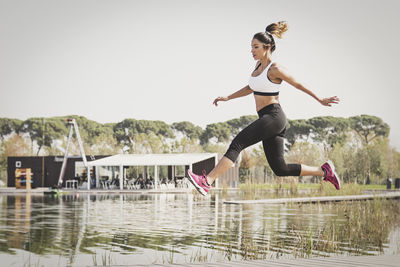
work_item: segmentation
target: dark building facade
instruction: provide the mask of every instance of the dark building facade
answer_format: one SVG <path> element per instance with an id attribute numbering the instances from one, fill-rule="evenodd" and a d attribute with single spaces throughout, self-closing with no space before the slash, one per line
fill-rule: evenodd
<path id="1" fill-rule="evenodd" d="M 32 188 L 41 187 L 49 187 L 57 185 L 63 161 L 63 156 L 33 156 L 29 157 L 8 157 L 7 164 L 8 165 L 7 172 L 7 187 L 15 187 L 15 170 L 18 168 L 30 168 L 33 174 L 32 177 Z M 77 163 L 81 165 L 82 161 L 82 156 L 69 156 L 67 162 L 65 173 L 62 186 L 65 187 L 65 180 L 74 179 Z M 87 161 L 104 158 L 108 156 L 100 155 L 102 156 L 87 156 Z M 93 168 L 93 174 L 95 174 L 95 168 Z"/>
<path id="2" fill-rule="evenodd" d="M 16 180 L 15 173 L 16 169 L 23 169 L 30 168 L 33 174 L 32 177 L 32 188 L 43 187 L 53 187 L 57 186 L 60 173 L 63 161 L 63 156 L 32 156 L 28 157 L 8 157 L 7 164 L 8 164 L 7 173 L 7 187 L 16 187 Z M 62 187 L 66 187 L 66 181 L 69 180 L 76 179 L 76 173 L 82 173 L 81 171 L 87 172 L 83 167 L 82 156 L 70 156 L 68 159 L 62 185 Z M 236 187 L 238 184 L 238 166 L 236 165 L 231 168 L 218 179 L 220 186 L 229 187 Z M 186 176 L 190 166 L 168 165 L 167 168 L 166 179 L 175 181 L 175 183 L 180 179 Z M 208 173 L 215 167 L 215 160 L 214 156 L 198 162 L 193 162 L 192 169 L 194 173 L 199 174 L 204 170 Z M 86 156 L 88 162 L 108 157 L 110 155 L 99 155 L 95 156 Z M 94 181 L 96 174 L 96 167 L 91 167 L 91 179 L 92 177 L 91 188 L 95 187 Z M 87 181 L 86 172 L 84 176 L 80 175 L 78 184 Z M 148 176 L 146 166 L 142 166 L 144 178 Z M 110 176 L 115 179 L 114 172 L 112 169 Z M 100 179 L 109 178 L 101 176 Z M 124 168 L 128 168 L 130 166 L 124 166 Z"/>

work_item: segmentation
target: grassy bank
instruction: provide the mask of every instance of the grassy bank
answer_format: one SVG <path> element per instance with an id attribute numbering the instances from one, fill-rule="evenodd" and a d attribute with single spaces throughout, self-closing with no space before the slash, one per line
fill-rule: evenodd
<path id="1" fill-rule="evenodd" d="M 264 239 L 263 236 L 255 238 L 251 234 L 243 236 L 239 250 L 243 258 L 247 260 L 266 259 L 285 254 L 291 254 L 296 258 L 308 258 L 316 256 L 327 256 L 335 254 L 358 255 L 378 255 L 383 253 L 391 230 L 399 226 L 400 222 L 400 211 L 397 201 L 381 199 L 375 199 L 370 201 L 360 202 L 346 202 L 331 204 L 325 207 L 330 209 L 332 213 L 337 215 L 325 219 L 325 223 L 317 227 L 310 227 L 307 229 L 303 226 L 304 220 L 292 221 L 289 226 L 291 230 L 289 231 L 293 238 L 289 242 L 285 237 L 286 232 L 279 232 L 268 235 L 264 238 L 269 242 L 270 246 L 260 245 L 258 239 Z M 309 205 L 303 205 L 299 208 L 309 212 Z"/>
<path id="2" fill-rule="evenodd" d="M 249 186 L 255 189 L 275 189 L 279 188 L 284 189 L 290 189 L 293 184 L 291 183 L 286 183 L 278 184 L 280 183 L 270 184 L 254 184 L 244 183 L 239 185 L 239 188 L 242 189 Z M 361 189 L 365 191 L 366 190 L 384 190 L 386 189 L 386 185 L 374 184 L 365 185 L 353 184 L 344 184 L 343 187 L 356 187 Z M 321 185 L 320 183 L 296 183 L 298 189 L 301 190 L 313 190 L 318 189 L 322 186 Z"/>
<path id="3" fill-rule="evenodd" d="M 292 182 L 294 183 L 259 184 L 252 184 L 248 183 L 244 184 L 240 184 L 239 188 L 243 198 L 248 199 L 274 198 L 283 197 L 301 197 L 324 196 L 353 195 L 360 195 L 365 193 L 365 191 L 382 190 L 386 190 L 386 186 L 373 184 L 374 185 L 345 184 L 342 185 L 341 190 L 336 190 L 332 184 L 326 182 L 322 182 L 318 184 L 303 184 Z"/>

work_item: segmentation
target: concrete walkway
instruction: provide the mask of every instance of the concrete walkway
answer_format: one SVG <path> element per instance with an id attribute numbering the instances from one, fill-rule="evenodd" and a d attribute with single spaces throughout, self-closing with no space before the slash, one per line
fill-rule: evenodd
<path id="1" fill-rule="evenodd" d="M 183 193 L 191 193 L 193 189 L 187 188 L 183 188 L 161 189 L 122 189 L 124 190 L 116 189 L 93 189 L 89 190 L 85 189 L 70 189 L 64 188 L 60 190 L 60 194 L 77 194 L 75 193 L 84 194 L 143 194 L 149 194 L 172 193 L 178 194 Z M 37 188 L 29 190 L 23 189 L 17 189 L 14 187 L 10 188 L 0 188 L 0 194 L 13 194 L 11 195 L 20 194 L 24 194 L 41 195 L 55 191 L 49 188 Z"/>
<path id="2" fill-rule="evenodd" d="M 213 262 L 215 263 L 193 263 L 171 264 L 127 265 L 123 266 L 119 264 L 113 267 L 136 267 L 141 266 L 145 267 L 152 266 L 168 267 L 181 266 L 190 266 L 197 267 L 201 266 L 214 267 L 248 267 L 252 266 L 257 267 L 326 267 L 382 267 L 400 267 L 400 254 L 395 255 L 371 256 L 348 256 L 304 259 L 285 259 L 267 260 L 245 261 Z"/>
<path id="3" fill-rule="evenodd" d="M 357 200 L 365 200 L 377 198 L 400 198 L 400 191 L 392 192 L 376 194 L 353 195 L 335 196 L 310 197 L 292 198 L 267 199 L 255 200 L 227 200 L 222 203 L 226 204 L 274 204 L 297 203 L 314 203 L 346 201 Z"/>

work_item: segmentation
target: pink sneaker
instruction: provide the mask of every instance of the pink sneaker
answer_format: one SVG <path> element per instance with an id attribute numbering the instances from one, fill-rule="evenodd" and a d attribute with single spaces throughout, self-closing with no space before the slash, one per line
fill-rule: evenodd
<path id="1" fill-rule="evenodd" d="M 211 186 L 207 183 L 206 173 L 203 169 L 203 175 L 197 175 L 188 170 L 189 177 L 189 181 L 192 183 L 199 193 L 200 193 L 204 196 L 207 195 L 208 192 Z"/>
<path id="2" fill-rule="evenodd" d="M 336 172 L 335 173 L 335 168 L 333 164 L 329 159 L 326 163 L 324 163 L 321 167 L 325 174 L 323 180 L 331 182 L 335 187 L 338 191 L 340 188 L 340 180 Z"/>

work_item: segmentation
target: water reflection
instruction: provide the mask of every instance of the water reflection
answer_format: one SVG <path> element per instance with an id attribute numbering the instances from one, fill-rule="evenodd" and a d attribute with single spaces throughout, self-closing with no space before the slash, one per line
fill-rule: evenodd
<path id="1" fill-rule="evenodd" d="M 382 207 L 395 216 L 390 224 L 384 225 L 387 231 L 377 231 L 373 237 L 361 233 L 362 238 L 355 236 L 349 237 L 348 232 L 354 223 L 348 218 L 358 216 L 360 220 L 364 219 L 351 210 L 353 206 L 361 210 L 360 202 L 345 206 L 341 204 L 323 205 L 228 205 L 222 204 L 220 195 L 216 194 L 204 198 L 198 195 L 185 194 L 117 195 L 104 195 L 18 196 L 0 195 L 0 254 L 3 262 L 10 266 L 33 265 L 69 265 L 120 264 L 213 261 L 221 260 L 287 257 L 306 257 L 318 255 L 347 254 L 375 254 L 399 252 L 399 201 L 392 201 L 390 205 Z"/>

